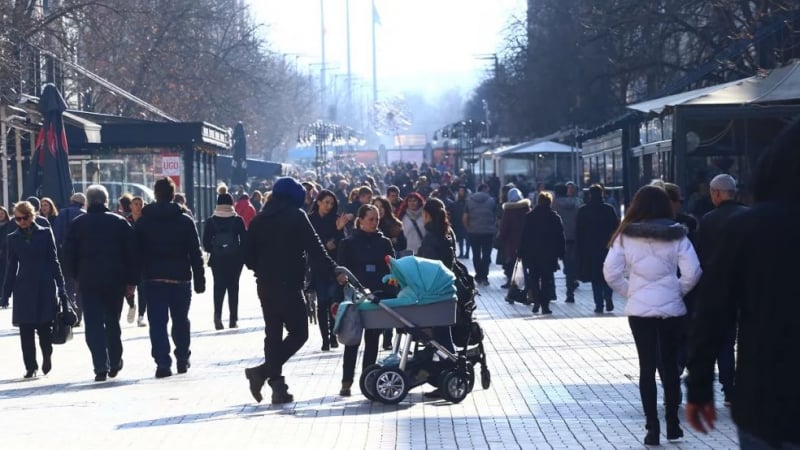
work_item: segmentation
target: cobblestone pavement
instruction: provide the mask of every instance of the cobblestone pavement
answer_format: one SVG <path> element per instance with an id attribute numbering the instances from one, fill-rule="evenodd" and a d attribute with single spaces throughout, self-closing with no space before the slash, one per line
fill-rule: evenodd
<path id="1" fill-rule="evenodd" d="M 349 399 L 338 396 L 341 373 L 341 349 L 321 353 L 319 332 L 313 326 L 308 344 L 285 366 L 285 375 L 297 402 L 279 407 L 252 401 L 242 369 L 260 362 L 263 354 L 263 323 L 251 272 L 243 273 L 239 329 L 213 330 L 210 272 L 208 293 L 194 297 L 190 316 L 192 321 L 192 366 L 187 374 L 156 381 L 147 330 L 125 322 L 126 305 L 122 318 L 125 367 L 116 379 L 94 383 L 91 359 L 80 328 L 71 342 L 55 348 L 52 373 L 30 381 L 22 380 L 23 368 L 17 328 L 11 327 L 11 310 L 0 310 L 0 449 L 52 448 L 67 449 L 262 449 L 266 448 L 355 449 L 392 448 L 402 449 L 509 448 L 641 448 L 645 431 L 637 387 L 638 366 L 632 337 L 622 312 L 625 301 L 617 299 L 615 312 L 595 316 L 589 284 L 579 286 L 576 304 L 564 304 L 564 279 L 557 278 L 559 301 L 553 304 L 553 316 L 533 316 L 527 306 L 505 303 L 501 271 L 494 265 L 489 287 L 481 290 L 477 315 L 487 334 L 486 345 L 493 385 L 486 391 L 478 386 L 460 405 L 427 399 L 422 395 L 429 387 L 416 387 L 400 405 L 388 406 L 367 401 L 356 388 Z M 728 411 L 718 399 L 719 420 L 716 432 L 704 437 L 685 428 L 687 438 L 676 444 L 666 442 L 661 406 L 662 444 L 666 448 L 737 448 L 736 433 Z"/>

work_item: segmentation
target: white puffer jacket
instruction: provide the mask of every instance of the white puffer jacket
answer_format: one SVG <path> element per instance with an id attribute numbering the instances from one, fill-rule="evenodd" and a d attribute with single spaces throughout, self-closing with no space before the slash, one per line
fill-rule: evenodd
<path id="1" fill-rule="evenodd" d="M 605 279 L 614 292 L 627 298 L 626 315 L 642 317 L 678 317 L 687 313 L 683 298 L 698 282 L 702 271 L 695 251 L 687 236 L 686 228 L 674 222 L 665 220 L 631 223 L 620 236 L 616 238 L 604 262 L 603 271 Z M 679 268 L 681 277 L 676 276 Z"/>

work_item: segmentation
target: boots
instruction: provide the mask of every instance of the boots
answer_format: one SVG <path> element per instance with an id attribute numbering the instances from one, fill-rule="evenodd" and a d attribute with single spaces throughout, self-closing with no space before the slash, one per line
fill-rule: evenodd
<path id="1" fill-rule="evenodd" d="M 273 379 L 269 380 L 269 384 L 272 389 L 272 393 L 271 400 L 272 404 L 279 404 L 290 403 L 294 401 L 292 395 L 288 391 L 288 387 L 285 383 L 283 377 Z"/>
<path id="2" fill-rule="evenodd" d="M 671 441 L 677 440 L 683 438 L 684 434 L 680 426 L 678 415 L 678 409 L 677 405 L 673 406 L 667 406 L 667 413 L 666 417 L 667 431 L 666 435 L 668 440 Z"/>
<path id="3" fill-rule="evenodd" d="M 660 425 L 659 420 L 655 419 L 653 420 L 648 420 L 646 425 L 647 433 L 644 439 L 644 445 L 656 446 L 660 445 Z"/>
<path id="4" fill-rule="evenodd" d="M 552 314 L 552 312 L 549 307 L 549 301 L 544 301 L 546 302 L 542 302 L 541 306 L 542 310 L 542 314 L 547 314 L 545 315 Z"/>
<path id="5" fill-rule="evenodd" d="M 351 389 L 353 382 L 351 381 L 342 381 L 339 395 L 342 396 L 351 396 Z"/>
<path id="6" fill-rule="evenodd" d="M 261 390 L 266 380 L 263 374 L 263 372 L 260 366 L 249 368 L 245 368 L 245 375 L 248 380 L 249 384 L 249 389 L 252 395 L 256 401 L 260 403 L 263 399 L 261 392 Z"/>

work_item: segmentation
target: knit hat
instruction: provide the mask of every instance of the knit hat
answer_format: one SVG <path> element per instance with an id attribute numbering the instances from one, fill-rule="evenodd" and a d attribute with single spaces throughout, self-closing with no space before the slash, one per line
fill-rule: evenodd
<path id="1" fill-rule="evenodd" d="M 232 196 L 228 193 L 228 189 L 226 185 L 223 184 L 218 187 L 217 192 L 218 192 L 218 196 L 216 204 L 219 205 L 233 205 L 233 200 Z"/>
<path id="2" fill-rule="evenodd" d="M 40 201 L 38 197 L 34 196 L 31 196 L 26 199 L 27 203 L 28 202 L 33 206 L 34 210 L 38 212 L 40 208 Z"/>
<path id="3" fill-rule="evenodd" d="M 509 202 L 517 202 L 521 200 L 522 200 L 522 194 L 520 190 L 516 188 L 511 188 L 507 194 L 507 198 Z"/>
<path id="4" fill-rule="evenodd" d="M 87 200 L 86 201 L 86 197 L 83 193 L 79 192 L 74 194 L 70 197 L 70 202 L 76 203 L 81 205 L 85 205 Z"/>
<path id="5" fill-rule="evenodd" d="M 306 195 L 306 190 L 297 180 L 291 177 L 282 177 L 277 180 L 273 186 L 272 195 L 273 199 L 281 199 L 288 200 L 294 206 L 298 208 L 302 207 L 305 201 Z"/>

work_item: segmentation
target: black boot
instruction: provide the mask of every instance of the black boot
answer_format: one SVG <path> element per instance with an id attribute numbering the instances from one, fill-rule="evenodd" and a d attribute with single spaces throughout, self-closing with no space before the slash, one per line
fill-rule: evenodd
<path id="1" fill-rule="evenodd" d="M 245 369 L 245 375 L 249 382 L 249 388 L 252 395 L 256 401 L 260 403 L 263 399 L 261 392 L 261 390 L 266 380 L 263 374 L 262 368 L 259 366 L 255 367 Z"/>
<path id="2" fill-rule="evenodd" d="M 660 424 L 658 420 L 648 420 L 646 425 L 647 433 L 644 439 L 644 444 L 654 446 L 660 445 Z"/>
<path id="3" fill-rule="evenodd" d="M 666 420 L 667 428 L 667 440 L 672 441 L 677 440 L 683 438 L 684 434 L 680 426 L 680 422 L 678 416 L 678 408 L 677 404 L 673 406 L 668 404 L 667 408 Z"/>
<path id="4" fill-rule="evenodd" d="M 288 391 L 288 387 L 285 383 L 283 377 L 273 379 L 269 380 L 269 384 L 272 389 L 272 393 L 271 400 L 272 404 L 279 404 L 290 403 L 294 401 L 293 397 Z"/>
<path id="5" fill-rule="evenodd" d="M 546 314 L 547 315 L 552 314 L 552 312 L 549 307 L 549 301 L 545 301 L 547 302 L 543 302 L 541 306 L 542 308 L 542 314 Z"/>
<path id="6" fill-rule="evenodd" d="M 534 314 L 539 313 L 540 307 L 539 303 L 534 303 L 533 308 L 532 306 L 532 311 Z"/>
<path id="7" fill-rule="evenodd" d="M 610 297 L 606 298 L 605 299 L 605 303 L 606 311 L 609 312 L 613 311 L 614 309 L 613 299 Z"/>

